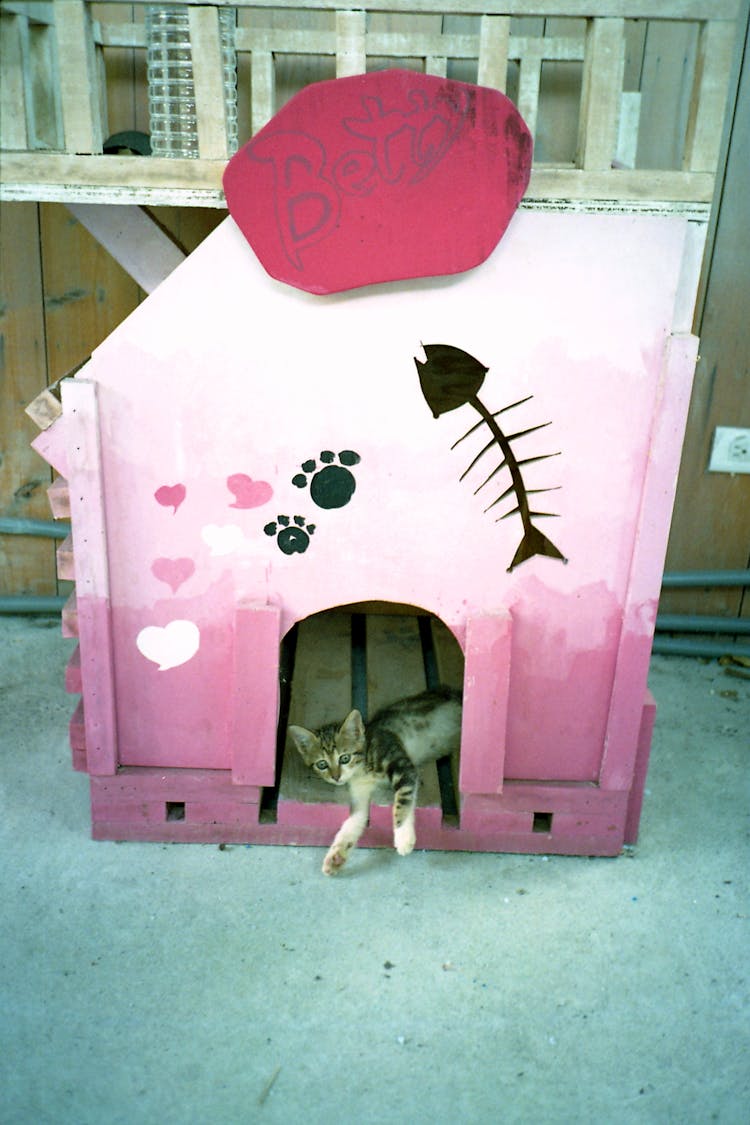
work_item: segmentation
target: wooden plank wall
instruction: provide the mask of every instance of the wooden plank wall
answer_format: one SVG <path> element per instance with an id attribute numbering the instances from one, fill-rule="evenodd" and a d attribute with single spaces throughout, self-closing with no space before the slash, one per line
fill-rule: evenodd
<path id="1" fill-rule="evenodd" d="M 28 445 L 37 432 L 22 410 L 40 390 L 86 358 L 143 297 L 143 293 L 61 204 L 6 203 L 0 209 L 0 251 L 3 267 L 0 319 L 3 347 L 0 362 L 0 514 L 30 518 L 49 518 L 45 492 L 50 472 Z M 669 569 L 747 566 L 750 549 L 750 478 L 709 475 L 705 471 L 714 425 L 750 425 L 747 371 L 746 301 L 748 266 L 747 225 L 743 218 L 743 168 L 747 168 L 748 94 L 739 104 L 701 331 L 703 341 L 667 564 Z M 643 90 L 637 159 L 642 166 L 679 167 L 686 135 L 694 152 L 702 143 L 699 123 L 690 119 L 690 82 L 684 81 L 704 47 L 695 23 L 626 21 L 625 92 Z M 583 75 L 579 62 L 561 60 L 542 63 L 537 115 L 537 159 L 558 163 L 572 160 L 577 148 Z M 148 130 L 144 50 L 111 47 L 106 50 L 107 108 L 101 124 L 105 134 L 131 129 Z M 55 593 L 54 543 L 45 540 L 0 536 L 0 593 Z M 152 213 L 188 252 L 224 217 L 214 209 L 160 207 Z M 276 105 L 282 104 L 302 85 L 334 74 L 335 60 L 291 55 L 278 59 L 275 70 Z M 741 591 L 717 591 L 707 599 L 703 591 L 672 592 L 665 598 L 664 611 L 734 613 L 743 605 Z M 544 19 L 513 17 L 512 35 L 585 36 L 585 21 L 563 17 Z M 105 3 L 94 5 L 93 18 L 126 23 L 143 15 L 139 5 Z M 421 15 L 435 31 L 462 33 L 478 18 L 473 16 Z M 384 12 L 371 14 L 371 29 L 390 33 L 406 29 L 417 16 Z M 305 33 L 328 27 L 329 12 L 309 10 L 294 14 L 294 27 Z M 251 97 L 239 102 L 239 137 L 251 134 Z M 508 69 L 508 94 L 522 101 L 523 85 L 517 63 Z M 290 12 L 267 10 L 263 19 L 269 26 L 288 27 Z M 239 89 L 249 89 L 249 57 L 240 55 Z M 238 25 L 248 25 L 253 13 L 241 10 Z M 458 78 L 464 77 L 457 62 L 451 71 Z M 750 594 L 744 599 L 745 613 L 750 612 Z"/>
<path id="2" fill-rule="evenodd" d="M 750 336 L 747 327 L 750 317 L 750 229 L 748 222 L 747 181 L 750 164 L 750 36 L 746 30 L 742 66 L 727 153 L 726 172 L 720 188 L 715 230 L 696 330 L 701 340 L 667 559 L 667 570 L 718 569 L 734 570 L 750 567 L 750 476 L 706 472 L 714 430 L 717 425 L 750 427 Z M 663 593 L 660 608 L 665 613 L 704 613 L 750 617 L 750 590 L 718 588 L 708 591 L 670 590 Z"/>

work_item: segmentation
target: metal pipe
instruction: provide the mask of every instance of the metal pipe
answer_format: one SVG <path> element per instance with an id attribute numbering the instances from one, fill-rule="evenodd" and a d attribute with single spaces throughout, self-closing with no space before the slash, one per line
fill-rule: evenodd
<path id="1" fill-rule="evenodd" d="M 681 614 L 658 614 L 656 618 L 656 629 L 663 632 L 686 632 L 712 634 L 716 633 L 737 634 L 750 634 L 750 618 Z"/>
<path id="2" fill-rule="evenodd" d="M 683 572 L 668 572 L 663 574 L 662 583 L 662 588 L 699 587 L 697 586 L 714 587 L 724 586 L 737 587 L 750 586 L 750 569 L 744 570 L 710 570 Z"/>
<path id="3" fill-rule="evenodd" d="M 750 645 L 744 644 L 725 644 L 714 641 L 707 641 L 698 637 L 670 637 L 659 635 L 654 638 L 652 652 L 658 654 L 694 656 L 702 656 L 716 658 L 724 656 L 742 657 L 746 658 L 750 657 Z"/>
<path id="4" fill-rule="evenodd" d="M 16 615 L 33 614 L 59 614 L 68 599 L 64 596 L 16 595 L 2 595 L 0 599 L 0 614 Z"/>
<path id="5" fill-rule="evenodd" d="M 21 535 L 59 539 L 64 539 L 71 533 L 71 523 L 42 520 L 7 517 L 0 517 L 0 534 Z"/>

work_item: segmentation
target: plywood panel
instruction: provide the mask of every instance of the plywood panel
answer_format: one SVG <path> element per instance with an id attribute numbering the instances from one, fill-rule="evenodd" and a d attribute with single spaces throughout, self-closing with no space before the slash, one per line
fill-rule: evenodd
<path id="1" fill-rule="evenodd" d="M 48 378 L 55 381 L 86 360 L 93 350 L 139 303 L 139 291 L 137 285 L 64 206 L 57 204 L 41 205 L 41 232 L 43 263 L 45 318 L 48 346 Z"/>
<path id="2" fill-rule="evenodd" d="M 2 262 L 2 288 L 0 292 L 0 394 L 0 514 L 7 517 L 45 519 L 50 516 L 45 493 L 51 481 L 51 470 L 29 446 L 39 432 L 24 410 L 25 406 L 46 386 L 45 348 L 41 266 L 38 249 L 38 208 L 35 204 L 5 203 L 0 209 L 0 258 Z M 56 594 L 54 542 L 38 538 L 2 535 L 0 539 L 0 591 L 7 594 Z"/>
<path id="3" fill-rule="evenodd" d="M 706 472 L 715 425 L 750 426 L 750 341 L 746 327 L 750 318 L 750 298 L 747 282 L 750 271 L 750 229 L 747 222 L 747 169 L 750 165 L 750 69 L 747 49 L 738 93 L 703 314 L 697 328 L 701 342 L 667 558 L 667 570 L 715 569 L 742 569 L 750 559 L 750 476 Z M 710 590 L 667 590 L 661 595 L 660 610 L 669 613 L 681 612 L 734 615 L 744 606 L 746 614 L 750 609 L 750 595 L 735 587 Z"/>

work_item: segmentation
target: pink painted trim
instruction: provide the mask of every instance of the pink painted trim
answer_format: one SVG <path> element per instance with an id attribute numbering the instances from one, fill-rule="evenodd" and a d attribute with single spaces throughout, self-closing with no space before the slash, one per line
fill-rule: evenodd
<path id="1" fill-rule="evenodd" d="M 684 433 L 698 348 L 697 336 L 672 335 L 667 341 L 654 412 L 654 418 L 630 573 L 605 739 L 600 781 L 603 788 L 619 790 L 630 788 L 636 761 L 655 620 L 681 454 L 681 437 Z"/>
<path id="2" fill-rule="evenodd" d="M 629 796 L 624 838 L 625 844 L 633 844 L 637 843 L 646 780 L 648 769 L 652 739 L 656 716 L 656 704 L 651 693 L 647 692 L 642 715 L 634 773 Z"/>
<path id="3" fill-rule="evenodd" d="M 512 617 L 506 610 L 490 615 L 480 615 L 468 618 L 466 631 L 461 760 L 459 785 L 462 793 L 501 793 L 503 785 L 509 695 L 512 628 Z"/>
<path id="4" fill-rule="evenodd" d="M 251 602 L 237 607 L 235 615 L 234 684 L 231 715 L 232 775 L 235 785 L 273 786 L 275 779 L 276 739 L 279 696 L 278 674 L 281 631 L 281 612 L 278 606 Z"/>
<path id="5" fill-rule="evenodd" d="M 107 775 L 116 772 L 118 762 L 112 634 L 109 592 L 108 561 L 96 383 L 81 379 L 67 379 L 62 384 L 63 417 L 65 421 L 69 469 L 67 475 L 70 488 L 71 516 L 76 538 L 75 565 L 77 624 L 80 649 L 88 769 L 93 774 Z"/>

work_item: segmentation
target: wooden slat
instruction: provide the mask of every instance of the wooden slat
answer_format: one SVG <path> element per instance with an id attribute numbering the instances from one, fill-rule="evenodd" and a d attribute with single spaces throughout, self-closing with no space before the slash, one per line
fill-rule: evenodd
<path id="1" fill-rule="evenodd" d="M 55 27 L 57 39 L 57 58 L 61 64 L 59 68 L 65 147 L 67 152 L 81 154 L 102 153 L 103 129 L 97 67 L 89 7 L 81 0 L 55 0 Z"/>
<path id="2" fill-rule="evenodd" d="M 271 118 L 275 111 L 275 78 L 274 59 L 271 51 L 254 51 L 252 58 L 252 104 L 251 117 L 253 134 L 259 131 Z"/>
<path id="3" fill-rule="evenodd" d="M 717 21 L 710 21 L 703 25 L 699 40 L 697 61 L 687 127 L 683 167 L 693 171 L 713 171 L 716 167 L 722 139 L 724 117 L 733 52 L 736 35 L 732 25 Z"/>
<path id="4" fill-rule="evenodd" d="M 533 137 L 536 132 L 539 94 L 541 75 L 541 69 L 543 58 L 542 53 L 541 40 L 530 40 L 528 49 L 524 53 L 520 60 L 518 99 L 517 106 Z"/>
<path id="5" fill-rule="evenodd" d="M 423 691 L 426 685 L 423 655 L 417 618 L 404 615 L 371 615 L 366 618 L 367 650 L 367 680 L 368 710 L 371 717 L 378 709 L 405 697 Z"/>
<path id="6" fill-rule="evenodd" d="M 659 0 L 657 12 L 653 0 L 543 0 L 539 3 L 528 0 L 451 0 L 445 7 L 446 12 L 481 15 L 486 12 L 522 16 L 532 13 L 536 15 L 584 17 L 589 16 L 624 16 L 630 18 L 651 18 L 684 20 L 708 18 L 717 19 L 734 19 L 741 9 L 741 0 Z M 416 13 L 435 13 L 435 0 L 368 0 L 367 9 L 373 11 Z M 336 10 L 341 0 L 305 0 L 303 8 L 313 10 Z M 300 0 L 265 0 L 265 5 L 280 10 L 300 10 Z M 265 6 L 255 0 L 231 0 L 236 8 L 256 8 Z M 132 4 L 134 0 L 109 0 L 115 4 Z M 192 5 L 204 0 L 186 0 Z"/>
<path id="7" fill-rule="evenodd" d="M 431 623 L 432 642 L 440 683 L 462 690 L 464 679 L 464 658 L 459 644 L 455 637 L 445 624 L 438 619 L 432 618 Z"/>
<path id="8" fill-rule="evenodd" d="M 62 408 L 59 398 L 48 388 L 44 388 L 25 408 L 25 412 L 41 430 L 46 430 L 55 422 L 62 412 Z"/>
<path id="9" fill-rule="evenodd" d="M 69 596 L 62 610 L 61 619 L 61 632 L 63 637 L 68 638 L 78 638 L 79 634 L 78 617 L 78 610 L 76 593 L 74 589 Z"/>
<path id="10" fill-rule="evenodd" d="M 624 21 L 620 19 L 594 19 L 587 26 L 577 164 L 586 170 L 609 170 L 616 155 L 618 122 L 624 70 Z"/>
<path id="11" fill-rule="evenodd" d="M 482 15 L 480 23 L 477 84 L 495 88 L 502 92 L 506 91 L 510 22 L 509 17 Z"/>
<path id="12" fill-rule="evenodd" d="M 426 682 L 423 652 L 417 617 L 404 615 L 377 615 L 367 616 L 367 661 L 368 707 L 370 717 L 380 708 L 398 700 L 425 690 Z M 440 807 L 440 788 L 435 763 L 429 763 L 420 768 L 420 782 L 418 792 L 418 806 L 423 807 Z M 386 793 L 381 797 L 390 803 L 391 795 Z"/>
<path id="13" fill-rule="evenodd" d="M 58 577 L 63 580 L 75 581 L 75 571 L 73 541 L 72 534 L 69 534 L 65 539 L 60 542 L 56 549 L 56 561 Z"/>
<path id="14" fill-rule="evenodd" d="M 425 57 L 425 72 L 436 77 L 446 77 L 448 60 L 445 55 L 441 56 L 429 55 Z"/>
<path id="15" fill-rule="evenodd" d="M 27 106 L 25 72 L 26 45 L 28 36 L 27 20 L 23 17 L 3 11 L 0 15 L 0 54 L 2 61 L 0 68 L 0 145 L 3 149 L 22 150 L 30 147 L 27 129 Z"/>
<path id="16" fill-rule="evenodd" d="M 365 42 L 366 16 L 365 11 L 336 11 L 336 76 L 340 78 L 364 73 L 366 68 Z"/>
<path id="17" fill-rule="evenodd" d="M 352 690 L 351 675 L 351 616 L 347 613 L 324 613 L 299 623 L 288 723 L 314 729 L 328 722 L 343 720 L 351 709 Z M 314 775 L 291 743 L 287 740 L 279 789 L 279 799 L 309 802 L 334 802 L 348 805 L 348 790 L 332 786 Z"/>
<path id="18" fill-rule="evenodd" d="M 54 27 L 30 21 L 27 31 L 28 37 L 27 111 L 30 148 L 62 149 L 63 145 L 63 128 L 59 84 L 57 80 L 58 68 Z"/>
<path id="19" fill-rule="evenodd" d="M 70 518 L 70 492 L 68 482 L 63 477 L 58 476 L 47 489 L 47 495 L 52 515 L 55 520 Z"/>
<path id="20" fill-rule="evenodd" d="M 228 159 L 226 106 L 224 96 L 222 54 L 218 10 L 213 7 L 190 7 L 189 20 L 199 153 L 202 159 Z"/>

